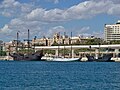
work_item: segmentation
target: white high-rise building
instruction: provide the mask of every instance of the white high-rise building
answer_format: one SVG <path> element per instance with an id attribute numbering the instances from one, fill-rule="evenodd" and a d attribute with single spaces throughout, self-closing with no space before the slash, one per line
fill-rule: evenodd
<path id="1" fill-rule="evenodd" d="M 105 41 L 111 41 L 116 40 L 120 40 L 120 20 L 117 20 L 119 21 L 115 24 L 105 24 L 104 28 L 104 32 L 105 36 L 104 37 Z"/>

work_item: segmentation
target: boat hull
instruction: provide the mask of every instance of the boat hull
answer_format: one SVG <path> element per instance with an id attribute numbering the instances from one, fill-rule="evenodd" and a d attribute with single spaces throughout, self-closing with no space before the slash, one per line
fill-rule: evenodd
<path id="1" fill-rule="evenodd" d="M 93 62 L 91 61 L 102 62 L 114 62 L 114 60 L 111 60 L 112 56 L 110 55 L 105 55 L 102 57 L 98 57 L 98 59 L 96 59 L 92 56 L 87 56 L 88 60 L 88 61 Z"/>
<path id="2" fill-rule="evenodd" d="M 10 54 L 10 56 L 13 57 L 14 62 L 15 61 L 41 61 L 41 59 L 43 55 L 44 54 L 39 53 L 27 54 L 28 55 L 13 53 L 15 54 Z"/>
<path id="3" fill-rule="evenodd" d="M 51 59 L 46 59 L 46 61 L 50 61 L 59 62 L 69 62 L 80 61 L 80 58 L 49 58 Z"/>

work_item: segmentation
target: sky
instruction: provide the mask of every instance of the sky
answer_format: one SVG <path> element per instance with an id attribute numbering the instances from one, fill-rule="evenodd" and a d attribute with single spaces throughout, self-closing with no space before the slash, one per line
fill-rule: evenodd
<path id="1" fill-rule="evenodd" d="M 15 40 L 16 38 L 16 33 L 19 32 L 19 39 L 22 40 L 27 38 L 27 32 L 28 28 L 30 31 L 30 35 L 31 39 L 35 37 L 40 38 L 44 36 L 49 37 L 53 37 L 53 34 L 60 32 L 61 36 L 65 31 L 68 36 L 70 36 L 70 32 L 72 32 L 74 37 L 75 36 L 89 36 L 93 35 L 97 37 L 104 37 L 104 25 L 107 24 L 114 24 L 120 17 L 120 0 L 0 0 L 0 39 L 4 41 L 8 41 Z"/>

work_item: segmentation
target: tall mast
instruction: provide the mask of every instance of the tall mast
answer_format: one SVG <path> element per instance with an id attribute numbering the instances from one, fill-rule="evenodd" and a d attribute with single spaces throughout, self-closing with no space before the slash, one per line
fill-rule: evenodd
<path id="1" fill-rule="evenodd" d="M 71 49 L 71 59 L 72 57 L 72 31 L 71 33 L 71 37 L 70 41 Z"/>
<path id="2" fill-rule="evenodd" d="M 26 41 L 27 41 L 27 46 L 28 44 L 27 48 L 28 52 L 29 55 L 30 47 L 30 40 L 31 42 L 30 37 L 30 32 L 28 28 L 28 35 L 27 39 L 23 40 Z"/>
<path id="3" fill-rule="evenodd" d="M 59 58 L 59 53 L 60 41 L 60 33 L 59 31 L 58 43 L 58 56 Z"/>
<path id="4" fill-rule="evenodd" d="M 28 28 L 28 55 L 29 53 L 30 43 L 29 36 L 30 38 L 30 33 Z"/>
<path id="5" fill-rule="evenodd" d="M 19 37 L 19 33 L 17 31 L 17 40 L 16 51 L 18 54 L 18 43 Z"/>
<path id="6" fill-rule="evenodd" d="M 65 57 L 65 39 L 66 33 L 64 31 L 64 37 L 63 41 L 64 47 L 64 59 Z"/>
<path id="7" fill-rule="evenodd" d="M 65 57 L 65 40 L 66 32 L 64 32 L 64 36 L 63 40 L 64 50 L 63 48 L 64 59 Z"/>
<path id="8" fill-rule="evenodd" d="M 98 48 L 99 52 L 99 56 L 98 57 L 100 56 L 100 47 L 101 43 L 99 41 L 99 50 Z"/>
<path id="9" fill-rule="evenodd" d="M 35 41 L 37 37 L 36 35 L 34 38 L 34 53 L 35 51 Z"/>

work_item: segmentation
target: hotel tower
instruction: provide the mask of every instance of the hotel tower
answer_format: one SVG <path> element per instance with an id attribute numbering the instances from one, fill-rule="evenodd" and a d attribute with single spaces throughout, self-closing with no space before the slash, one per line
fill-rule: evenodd
<path id="1" fill-rule="evenodd" d="M 105 41 L 108 41 L 106 42 L 116 40 L 120 40 L 120 20 L 118 20 L 118 22 L 114 24 L 105 24 L 104 29 L 104 37 Z"/>

